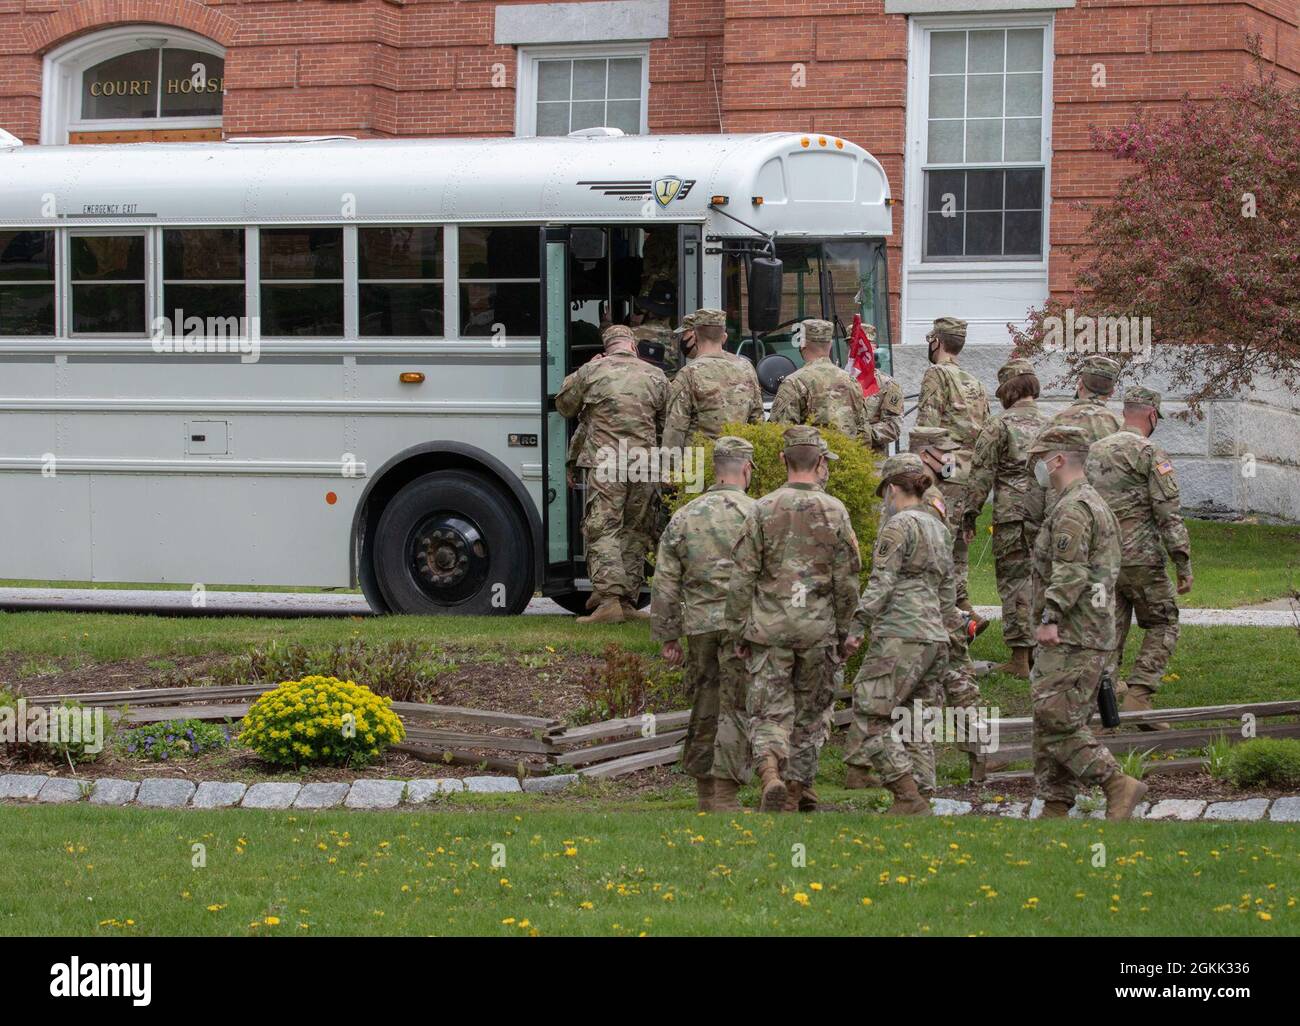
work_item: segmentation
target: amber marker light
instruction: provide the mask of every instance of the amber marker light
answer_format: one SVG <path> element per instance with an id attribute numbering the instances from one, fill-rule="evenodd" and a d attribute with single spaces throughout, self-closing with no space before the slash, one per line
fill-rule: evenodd
<path id="1" fill-rule="evenodd" d="M 326 492 L 325 499 L 326 503 L 331 506 L 337 503 L 338 498 L 336 493 L 332 491 Z"/>
<path id="2" fill-rule="evenodd" d="M 711 197 L 710 205 L 715 206 L 720 206 L 728 204 L 729 201 L 729 197 L 725 195 L 716 195 Z"/>
<path id="3" fill-rule="evenodd" d="M 804 148 L 808 148 L 810 145 L 810 139 L 806 138 L 801 138 L 801 146 Z"/>
<path id="4" fill-rule="evenodd" d="M 426 376 L 421 372 L 402 372 L 399 377 L 400 383 L 409 384 L 419 384 L 424 382 Z"/>

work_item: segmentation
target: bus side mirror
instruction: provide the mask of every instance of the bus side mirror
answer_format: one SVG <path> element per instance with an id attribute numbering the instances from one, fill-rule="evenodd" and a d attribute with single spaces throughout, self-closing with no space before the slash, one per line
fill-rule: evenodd
<path id="1" fill-rule="evenodd" d="M 751 331 L 764 332 L 772 330 L 780 324 L 782 292 L 783 262 L 775 257 L 757 256 L 751 260 L 748 278 L 748 326 Z"/>

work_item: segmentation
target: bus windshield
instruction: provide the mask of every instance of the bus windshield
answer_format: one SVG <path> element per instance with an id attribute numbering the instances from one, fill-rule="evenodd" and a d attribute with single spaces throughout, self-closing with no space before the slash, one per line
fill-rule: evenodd
<path id="1" fill-rule="evenodd" d="M 777 352 L 787 356 L 800 366 L 802 362 L 792 341 L 793 327 L 801 320 L 815 318 L 831 320 L 835 327 L 835 345 L 831 357 L 842 366 L 847 360 L 847 337 L 855 313 L 861 316 L 864 324 L 875 325 L 879 365 L 887 373 L 891 371 L 885 241 L 881 240 L 804 240 L 776 242 L 776 256 L 783 261 L 783 283 L 780 325 L 776 330 L 755 335 L 748 325 L 747 255 L 744 251 L 727 252 L 724 258 L 724 293 L 728 327 L 728 348 L 757 360 Z"/>

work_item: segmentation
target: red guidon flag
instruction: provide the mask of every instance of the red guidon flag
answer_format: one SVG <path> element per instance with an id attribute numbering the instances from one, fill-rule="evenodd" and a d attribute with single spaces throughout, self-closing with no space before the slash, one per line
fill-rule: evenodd
<path id="1" fill-rule="evenodd" d="M 876 375 L 875 351 L 864 327 L 860 314 L 854 314 L 850 337 L 849 354 L 851 369 L 859 384 L 865 397 L 871 397 L 880 390 Z"/>

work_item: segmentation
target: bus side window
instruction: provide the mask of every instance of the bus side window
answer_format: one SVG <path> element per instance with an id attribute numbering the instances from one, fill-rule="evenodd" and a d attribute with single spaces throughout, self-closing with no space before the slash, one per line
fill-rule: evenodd
<path id="1" fill-rule="evenodd" d="M 0 336 L 54 336 L 56 329 L 55 306 L 55 272 L 54 268 L 55 236 L 53 231 L 0 231 Z"/>
<path id="2" fill-rule="evenodd" d="M 540 333 L 540 256 L 539 229 L 534 227 L 482 227 L 464 226 L 459 229 L 459 270 L 460 334 L 465 337 L 538 337 Z"/>
<path id="3" fill-rule="evenodd" d="M 263 337 L 342 337 L 344 320 L 342 228 L 295 228 L 260 229 L 260 268 L 261 320 Z"/>
<path id="4" fill-rule="evenodd" d="M 363 337 L 442 337 L 444 304 L 443 281 L 443 230 L 439 227 L 363 227 L 358 229 L 359 299 L 359 334 Z"/>
<path id="5" fill-rule="evenodd" d="M 72 330 L 73 334 L 143 336 L 146 332 L 145 234 L 75 234 L 70 238 L 71 274 Z"/>
<path id="6" fill-rule="evenodd" d="M 245 311 L 245 231 L 241 228 L 168 230 L 163 231 L 163 324 L 167 334 L 180 336 L 192 334 L 186 323 L 193 324 L 192 317 L 201 319 L 204 337 L 229 336 L 242 337 L 248 334 L 241 329 Z"/>

